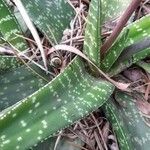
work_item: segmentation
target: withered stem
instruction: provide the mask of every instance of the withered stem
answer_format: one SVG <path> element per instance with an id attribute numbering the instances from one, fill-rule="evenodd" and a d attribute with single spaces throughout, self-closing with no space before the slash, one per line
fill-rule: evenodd
<path id="1" fill-rule="evenodd" d="M 140 4 L 142 1 L 143 0 L 132 0 L 131 4 L 130 4 L 126 10 L 120 18 L 117 24 L 112 33 L 102 46 L 101 49 L 101 53 L 102 59 L 104 55 L 109 49 L 117 38 L 120 33 L 124 27 L 131 16 L 136 9 Z"/>

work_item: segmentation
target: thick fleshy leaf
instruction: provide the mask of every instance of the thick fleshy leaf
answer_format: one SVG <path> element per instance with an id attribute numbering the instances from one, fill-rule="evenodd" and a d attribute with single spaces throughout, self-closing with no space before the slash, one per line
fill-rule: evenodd
<path id="1" fill-rule="evenodd" d="M 5 0 L 0 0 L 0 31 L 4 39 L 9 42 L 18 49 L 22 51 L 23 50 L 27 49 L 28 46 L 25 40 L 22 38 L 16 35 L 17 34 L 22 34 L 22 32 L 20 26 L 17 21 L 15 17 L 8 6 L 7 5 L 7 4 Z"/>
<path id="2" fill-rule="evenodd" d="M 101 31 L 101 1 L 99 0 L 92 0 L 90 4 L 90 6 L 87 19 L 87 23 L 85 31 L 84 46 L 84 51 L 85 53 L 90 59 L 92 61 L 99 67 L 100 67 L 100 54 L 101 38 L 100 39 Z"/>
<path id="3" fill-rule="evenodd" d="M 13 69 L 10 69 L 6 71 L 0 71 L 0 93 L 0 111 L 1 111 L 6 108 L 9 107 L 14 104 L 31 94 L 43 86 L 48 82 L 46 81 L 49 81 L 53 78 L 50 76 L 46 76 L 39 68 L 34 65 L 28 65 L 35 71 L 40 75 L 45 78 L 45 80 L 41 78 L 34 73 L 28 68 L 28 70 L 26 66 L 24 66 Z M 16 68 L 16 65 L 14 64 L 12 65 L 15 65 Z M 11 67 L 13 68 L 13 66 Z"/>
<path id="4" fill-rule="evenodd" d="M 3 37 L 1 31 L 0 34 L 0 45 L 2 45 L 6 42 L 2 39 Z"/>
<path id="5" fill-rule="evenodd" d="M 150 136 L 150 129 L 144 121 L 144 119 L 143 117 L 136 106 L 135 102 L 134 104 L 135 99 L 122 92 L 118 92 L 115 97 L 118 103 L 118 104 L 115 102 L 111 100 L 110 103 L 107 103 L 106 108 L 106 113 L 109 119 L 112 123 L 112 126 L 117 136 L 120 146 L 121 150 L 125 150 L 130 149 L 128 150 L 134 149 L 139 150 L 143 149 L 145 150 L 149 150 Z M 131 143 L 131 145 L 132 147 L 122 144 L 126 141 L 123 142 L 123 139 L 129 140 L 125 142 Z M 121 134 L 124 136 L 124 139 L 122 136 L 121 138 Z M 123 131 L 125 134 L 123 135 Z"/>
<path id="6" fill-rule="evenodd" d="M 97 0 L 92 0 L 90 4 L 89 12 L 88 14 L 87 21 L 87 25 L 85 30 L 84 47 L 84 51 L 87 56 L 99 67 L 100 67 L 100 50 L 101 42 L 100 38 L 101 32 L 101 26 L 102 22 L 108 21 L 110 19 L 118 17 L 122 14 L 127 7 L 131 1 L 132 0 L 125 0 L 127 1 L 120 0 L 118 1 L 114 0 L 108 1 L 110 0 L 101 0 L 103 1 Z M 124 41 L 126 38 L 126 31 L 121 38 L 114 47 L 115 51 L 116 49 L 116 48 L 120 50 L 120 53 L 123 51 L 119 49 L 121 47 L 123 50 L 123 46 L 121 45 L 120 44 L 120 40 L 121 42 Z M 113 60 L 114 61 L 113 57 L 111 57 Z M 109 63 L 112 64 L 114 63 Z"/>
<path id="7" fill-rule="evenodd" d="M 102 61 L 102 63 L 101 67 L 104 71 L 108 72 L 108 71 L 112 66 L 118 58 L 119 56 L 122 52 L 126 44 L 128 36 L 128 30 L 124 33 L 123 34 L 120 38 L 119 36 L 119 38 L 116 42 L 111 48 L 108 52 L 105 57 Z"/>
<path id="8" fill-rule="evenodd" d="M 46 34 L 48 38 L 54 42 L 55 41 L 54 36 L 58 42 L 61 38 L 64 30 L 65 29 L 69 26 L 69 24 L 74 15 L 74 11 L 72 7 L 70 6 L 66 0 L 56 0 L 48 1 L 50 0 L 45 0 L 39 1 L 41 0 L 35 1 L 27 0 L 23 0 L 22 2 L 26 8 L 29 14 L 29 15 L 33 21 L 42 32 Z"/>
<path id="9" fill-rule="evenodd" d="M 129 60 L 129 58 L 125 59 L 126 60 L 121 60 L 121 57 L 120 60 L 122 61 L 117 62 L 117 60 L 113 66 L 112 63 L 111 59 L 114 58 L 114 60 L 119 59 L 120 53 L 122 58 L 126 58 L 126 56 L 130 51 L 129 57 L 134 57 L 134 59 L 130 61 L 130 65 L 144 58 L 149 55 L 150 51 L 146 48 L 148 47 L 142 49 L 145 51 L 139 52 L 141 49 L 135 48 L 137 49 L 133 51 L 127 50 L 124 48 L 129 49 L 138 43 L 143 42 L 150 37 L 150 27 L 149 29 L 150 21 L 150 15 L 148 15 L 139 20 L 126 27 L 122 32 L 119 38 L 118 39 L 106 55 L 103 61 L 102 62 L 102 69 L 108 71 L 110 67 L 112 66 L 110 75 L 112 75 L 116 74 L 120 71 L 124 69 L 122 66 L 127 67 L 128 67 L 126 62 L 124 62 Z M 123 40 L 124 39 L 123 36 L 128 32 L 126 40 Z M 126 51 L 123 53 L 121 53 L 124 49 Z M 113 48 L 118 47 L 120 48 L 115 49 Z M 121 38 L 122 40 L 120 40 Z M 133 61 L 134 60 L 136 61 Z"/>
<path id="10" fill-rule="evenodd" d="M 22 30 L 26 37 L 28 34 L 30 34 L 26 32 L 28 32 L 28 28 L 26 24 L 19 11 L 16 7 L 14 10 L 14 14 L 17 20 L 20 25 Z"/>
<path id="11" fill-rule="evenodd" d="M 112 67 L 112 68 L 109 73 L 111 76 L 116 74 L 131 66 L 133 64 L 145 58 L 150 55 L 150 39 L 146 39 L 142 41 L 141 41 L 126 48 L 122 54 L 121 53 L 120 57 Z"/>
<path id="12" fill-rule="evenodd" d="M 0 55 L 0 73 L 4 72 L 4 71 L 15 68 L 21 66 L 21 64 L 19 60 L 15 57 L 8 56 L 4 56 Z"/>
<path id="13" fill-rule="evenodd" d="M 142 51 L 150 49 L 150 38 L 143 38 L 145 39 L 138 41 L 140 42 L 136 42 L 136 43 L 131 45 L 124 49 L 124 50 L 120 56 L 119 57 L 117 61 L 118 62 L 120 63 L 124 61 L 129 60 L 133 55 L 133 60 L 134 62 L 139 60 L 142 59 L 143 56 L 145 56 L 145 57 L 149 55 L 150 52 L 147 51 L 147 53 L 143 53 Z M 138 54 L 140 53 L 141 55 Z"/>
<path id="14" fill-rule="evenodd" d="M 22 51 L 28 48 L 27 42 L 21 37 L 20 37 L 15 34 L 19 34 L 22 35 L 22 31 L 19 24 L 18 23 L 13 13 L 7 4 L 6 1 L 2 0 L 0 0 L 0 44 L 2 45 L 8 42 L 21 51 Z M 19 66 L 22 64 L 15 58 L 9 57 L 0 55 L 0 71 L 5 70 L 10 68 L 14 68 Z"/>
<path id="15" fill-rule="evenodd" d="M 57 76 L 54 80 L 37 91 L 33 94 L 14 105 L 12 108 L 2 114 L 0 118 L 0 141 L 1 145 L 0 145 L 3 150 L 14 149 L 25 149 L 50 136 L 58 131 L 64 128 L 85 116 L 99 107 L 105 103 L 113 91 L 114 87 L 113 85 L 105 81 L 92 77 L 85 72 L 82 62 L 78 60 L 80 59 L 75 59 L 73 63 L 71 63 L 63 73 Z"/>
<path id="16" fill-rule="evenodd" d="M 147 63 L 143 61 L 139 62 L 135 64 L 139 66 L 142 68 L 147 72 L 150 74 L 150 63 Z"/>
<path id="17" fill-rule="evenodd" d="M 120 148 L 120 150 L 129 150 L 133 149 L 132 144 L 131 146 L 130 138 L 129 138 L 127 129 L 125 124 L 124 123 L 123 119 L 122 121 L 122 116 L 119 115 L 121 114 L 119 114 L 116 106 L 113 102 L 113 100 L 111 97 L 110 100 L 102 107 L 105 113 L 107 118 L 111 124 L 114 132 L 115 132 L 116 136 L 117 136 L 117 140 Z"/>
<path id="18" fill-rule="evenodd" d="M 71 18 L 72 15 L 73 17 L 73 9 L 64 1 L 57 0 L 57 1 L 50 2 L 46 0 L 44 1 L 46 2 L 40 1 L 29 1 L 29 4 L 28 1 L 29 0 L 23 1 L 26 5 L 27 3 L 26 7 L 27 7 L 32 18 L 35 24 L 38 24 L 39 29 L 46 33 L 48 37 L 53 39 L 53 35 L 51 35 L 51 31 L 55 30 L 54 31 L 53 33 L 56 38 L 56 40 L 59 40 L 60 39 L 64 29 L 69 25 Z M 9 29 L 9 32 L 12 34 L 10 38 L 15 35 L 14 40 L 11 41 L 17 42 L 15 41 L 18 39 L 22 39 L 20 40 L 24 39 L 22 38 L 17 37 L 14 33 L 16 33 L 17 29 L 16 30 L 14 29 L 18 27 L 20 29 L 18 24 L 13 15 L 13 11 L 10 15 L 10 11 L 6 4 L 4 3 L 1 7 L 6 11 L 6 15 L 4 12 L 4 14 L 0 13 L 1 14 L 0 17 L 8 16 L 8 20 L 6 19 L 2 22 L 3 28 L 8 30 Z M 20 66 L 19 61 L 15 59 L 17 58 L 6 57 L 0 56 L 0 64 L 2 64 L 2 66 L 0 66 L 0 71 L 1 69 L 5 70 L 8 69 L 12 67 L 14 68 Z M 4 34 L 2 31 L 3 38 L 4 38 L 8 39 L 4 36 L 8 36 L 7 31 Z M 61 9 L 57 11 L 57 13 L 58 15 L 56 19 L 56 9 Z M 18 43 L 14 45 L 17 49 L 19 44 Z M 0 43 L 2 44 L 3 42 L 1 39 Z M 12 45 L 13 43 L 9 41 Z M 9 25 L 7 28 L 6 25 Z M 11 27 L 13 27 L 14 28 L 9 28 Z M 2 4 L 3 2 L 3 0 L 2 0 Z M 34 9 L 31 8 L 34 7 Z M 6 28 L 6 29 L 4 28 L 5 26 Z M 0 31 L 1 33 L 1 28 Z"/>
<path id="19" fill-rule="evenodd" d="M 149 149 L 150 137 L 150 127 L 146 124 L 144 120 L 144 116 L 142 116 L 135 103 L 133 102 L 136 101 L 133 97 L 129 96 L 128 95 L 124 93 L 119 92 L 116 94 L 116 98 L 119 103 L 120 100 L 120 103 L 124 103 L 124 105 L 125 107 L 118 109 L 120 114 L 123 116 L 124 122 L 125 122 L 129 132 L 130 138 L 131 141 L 134 148 L 137 149 L 142 149 L 147 150 Z"/>

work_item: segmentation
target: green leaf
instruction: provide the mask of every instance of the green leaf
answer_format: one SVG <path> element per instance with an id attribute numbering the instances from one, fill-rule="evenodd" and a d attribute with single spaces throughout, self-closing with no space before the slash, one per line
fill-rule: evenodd
<path id="1" fill-rule="evenodd" d="M 135 102 L 134 104 L 135 99 L 122 92 L 118 92 L 115 97 L 118 103 L 118 104 L 115 102 L 111 100 L 110 103 L 107 103 L 106 108 L 106 110 L 105 110 L 108 117 L 112 123 L 112 126 L 117 136 L 120 146 L 121 150 L 125 150 L 130 149 L 128 150 L 134 149 L 139 150 L 143 149 L 145 150 L 149 150 L 149 146 L 150 140 L 149 135 L 150 137 L 150 129 L 144 121 L 144 119 L 137 108 Z M 126 148 L 123 141 L 123 139 L 129 140 L 126 142 L 131 144 L 132 147 L 126 145 Z M 120 136 L 122 131 L 122 136 L 124 132 L 124 138 Z"/>
<path id="2" fill-rule="evenodd" d="M 66 0 L 57 0 L 53 1 L 45 0 L 39 1 L 41 0 L 35 1 L 27 0 L 23 0 L 22 2 L 26 8 L 28 12 L 28 13 L 32 20 L 43 33 L 47 35 L 48 38 L 54 42 L 55 40 L 53 36 L 54 35 L 56 39 L 56 41 L 60 41 L 64 30 L 68 27 L 70 22 L 74 15 L 74 11 L 72 7 L 70 6 Z"/>
<path id="3" fill-rule="evenodd" d="M 126 47 L 127 50 L 128 48 L 128 47 L 141 42 L 150 37 L 150 27 L 149 29 L 150 21 L 150 15 L 147 15 L 141 19 L 131 24 L 124 28 L 124 29 L 120 35 L 120 36 L 106 55 L 103 61 L 102 62 L 102 69 L 107 71 L 110 72 L 110 75 L 114 75 L 121 71 L 125 68 L 142 59 L 148 55 L 149 54 L 149 50 L 146 48 L 145 50 L 144 48 L 142 52 L 139 52 L 138 48 L 136 48 L 137 50 L 138 51 L 134 50 L 132 54 L 129 54 L 130 57 L 134 57 L 134 59 L 135 61 L 130 60 L 130 65 L 127 65 L 127 63 L 123 61 L 121 59 L 124 57 L 125 58 L 126 58 L 127 52 L 126 50 L 124 53 L 121 53 Z M 114 58 L 114 60 L 118 60 L 120 55 L 120 52 L 122 55 L 122 58 L 119 59 L 121 60 L 122 61 L 118 62 L 116 61 L 114 65 L 112 67 L 112 64 L 114 61 L 112 63 L 112 58 Z M 123 40 L 126 34 L 128 32 L 126 40 Z M 127 58 L 127 62 L 128 60 L 130 58 Z M 129 50 L 128 50 L 129 53 L 131 51 Z M 121 67 L 124 66 L 123 68 Z M 108 68 L 110 68 L 111 66 L 111 69 Z M 117 48 L 118 47 L 120 48 Z"/>
<path id="4" fill-rule="evenodd" d="M 0 34 L 0 46 L 4 44 L 6 42 L 2 39 L 3 37 L 1 31 Z"/>
<path id="5" fill-rule="evenodd" d="M 122 52 L 126 44 L 128 36 L 128 29 L 126 32 L 125 31 L 121 37 L 119 37 L 119 38 L 111 48 L 106 55 L 104 59 L 103 58 L 101 65 L 102 63 L 101 67 L 104 71 L 108 72 L 109 70 L 113 65 L 118 58 L 119 56 Z"/>
<path id="6" fill-rule="evenodd" d="M 15 47 L 21 51 L 22 51 L 28 48 L 27 42 L 22 38 L 16 35 L 17 34 L 22 35 L 22 31 L 19 24 L 18 23 L 13 13 L 9 7 L 8 7 L 6 2 L 4 0 L 0 0 L 0 44 L 2 45 L 7 43 L 7 42 L 11 44 Z M 4 56 L 0 55 L 0 71 L 2 71 L 6 70 L 10 68 L 14 68 L 20 66 L 21 64 L 17 58 L 10 57 L 8 56 Z"/>
<path id="7" fill-rule="evenodd" d="M 139 61 L 141 62 L 137 62 L 136 65 L 140 66 L 142 68 L 147 72 L 150 74 L 150 64 L 143 61 Z"/>
<path id="8" fill-rule="evenodd" d="M 0 72 L 0 79 L 1 77 L 0 84 L 0 111 L 1 111 L 6 108 L 11 106 L 29 95 L 30 95 L 37 90 L 46 84 L 47 82 L 38 76 L 25 66 L 22 66 L 14 69 L 10 69 L 6 71 Z M 30 65 L 32 64 L 28 65 L 33 69 L 40 75 L 45 78 L 46 78 L 46 80 L 50 81 L 52 77 L 50 75 L 48 76 L 44 75 L 44 73 L 39 68 L 34 65 Z M 14 63 L 15 67 L 17 66 Z"/>
<path id="9" fill-rule="evenodd" d="M 135 149 L 139 150 L 142 149 L 147 150 L 149 149 L 150 137 L 149 139 L 150 127 L 144 122 L 144 118 L 139 111 L 135 103 L 134 102 L 139 100 L 136 100 L 132 97 L 124 93 L 119 92 L 119 93 L 116 94 L 116 99 L 121 101 L 121 103 L 124 103 L 125 107 L 118 109 L 119 110 L 119 114 L 122 114 L 124 121 L 125 122 L 129 132 L 130 137 L 131 137 L 130 139 Z"/>
<path id="10" fill-rule="evenodd" d="M 18 9 L 16 9 L 18 8 L 14 9 L 14 14 L 18 22 L 19 23 L 22 30 L 26 37 L 29 36 L 30 32 L 28 32 L 29 30 L 25 22 L 20 13 Z"/>
<path id="11" fill-rule="evenodd" d="M 17 21 L 14 15 L 13 14 L 13 13 L 7 5 L 7 4 L 4 0 L 0 0 L 0 31 L 4 39 L 9 42 L 14 46 L 21 51 L 26 50 L 28 46 L 25 40 L 22 38 L 16 35 L 17 34 L 23 35 L 22 34 L 22 32 L 20 26 Z"/>
<path id="12" fill-rule="evenodd" d="M 5 72 L 5 71 L 10 69 L 13 68 L 11 69 L 21 66 L 21 64 L 19 60 L 17 59 L 19 58 L 8 56 L 6 56 L 0 55 L 0 73 Z"/>
<path id="13" fill-rule="evenodd" d="M 141 60 L 143 55 L 140 55 L 137 53 L 146 54 L 143 56 L 147 57 L 150 52 L 148 53 L 144 53 L 141 51 L 148 49 L 150 49 L 150 38 L 146 38 L 136 43 L 131 45 L 124 49 L 124 50 L 120 56 L 119 57 L 117 61 L 118 62 L 120 63 L 124 61 L 128 60 L 133 56 L 134 56 L 136 60 L 132 60 L 134 61 L 136 61 L 140 60 L 141 57 Z"/>
<path id="14" fill-rule="evenodd" d="M 125 28 L 123 32 L 125 32 L 125 30 L 129 30 L 128 39 L 128 41 L 125 47 L 130 46 L 130 45 L 135 43 L 145 38 L 146 38 L 150 37 L 150 27 L 149 29 L 150 21 L 150 16 L 149 14 L 136 21 L 132 23 Z"/>
<path id="15" fill-rule="evenodd" d="M 52 2 L 45 0 L 45 2 L 41 1 L 36 2 L 30 1 L 28 4 L 28 0 L 22 2 L 24 2 L 25 3 L 33 20 L 35 24 L 39 24 L 37 26 L 45 33 L 46 33 L 48 37 L 53 39 L 53 35 L 51 35 L 51 31 L 53 30 L 54 31 L 53 34 L 55 35 L 56 39 L 56 40 L 60 40 L 61 37 L 64 29 L 69 25 L 71 18 L 72 20 L 71 16 L 73 16 L 73 10 L 65 1 L 59 2 L 61 0 L 54 1 Z M 16 39 L 19 39 L 24 41 L 23 38 L 21 38 L 17 37 L 14 33 L 17 33 L 14 31 L 18 31 L 20 28 L 13 14 L 15 12 L 11 12 L 11 15 L 9 9 L 3 1 L 3 0 L 2 1 L 2 6 L 0 7 L 0 11 L 4 11 L 5 10 L 6 12 L 0 15 L 0 17 L 4 20 L 0 25 L 0 33 L 1 31 L 1 25 L 3 30 L 4 31 L 2 35 L 3 38 L 7 39 L 6 36 L 8 36 L 8 32 L 12 33 L 11 34 L 11 36 L 9 39 L 14 38 L 11 43 L 9 40 L 8 41 L 12 44 L 17 48 L 18 48 L 19 43 L 18 45 L 19 40 Z M 15 58 L 10 57 L 0 56 L 0 64 L 3 64 L 0 66 L 0 70 L 6 70 L 12 67 L 14 68 L 19 66 L 23 63 L 21 63 Z M 57 15 L 58 15 L 56 18 L 56 11 L 57 9 L 61 9 L 57 11 Z M 5 19 L 5 21 L 4 18 L 6 15 L 9 20 Z M 2 45 L 4 41 L 0 41 L 0 42 Z M 26 48 L 24 47 L 22 50 L 23 50 Z M 16 42 L 15 46 L 13 43 L 15 43 Z M 34 9 L 31 8 L 34 7 Z M 8 31 L 6 31 L 7 28 Z"/>
<path id="16" fill-rule="evenodd" d="M 118 109 L 114 103 L 112 98 L 110 98 L 110 99 L 102 108 L 104 111 L 106 115 L 107 120 L 108 119 L 112 126 L 113 130 L 114 131 L 116 136 L 117 136 L 117 140 L 120 148 L 120 150 L 129 150 L 133 149 L 132 145 L 131 144 L 130 139 L 128 135 L 128 132 L 125 124 L 124 123 L 123 119 L 122 121 L 122 116 L 119 114 L 117 109 Z"/>
<path id="17" fill-rule="evenodd" d="M 145 58 L 150 55 L 150 38 L 148 39 L 146 39 L 141 41 L 126 48 L 120 56 L 118 60 L 116 62 L 112 67 L 111 72 L 110 70 L 110 75 L 114 75 L 119 72 L 120 72 L 128 67 L 129 67 L 133 64 Z"/>
<path id="18" fill-rule="evenodd" d="M 99 67 L 100 67 L 100 54 L 101 38 L 101 7 L 101 0 L 92 0 L 90 4 L 90 6 L 87 19 L 87 23 L 85 31 L 84 46 L 84 51 L 85 53 L 89 58 L 92 61 Z"/>
<path id="19" fill-rule="evenodd" d="M 0 141 L 1 145 L 0 145 L 3 150 L 14 149 L 20 148 L 22 150 L 30 147 L 42 140 L 51 136 L 59 130 L 61 130 L 71 124 L 92 112 L 105 103 L 113 91 L 114 87 L 113 85 L 105 81 L 99 80 L 101 79 L 94 78 L 87 74 L 83 66 L 83 64 L 79 59 L 75 59 L 67 68 L 63 73 L 57 76 L 54 80 L 43 87 L 31 95 L 14 105 L 14 107 L 3 113 L 0 118 Z"/>

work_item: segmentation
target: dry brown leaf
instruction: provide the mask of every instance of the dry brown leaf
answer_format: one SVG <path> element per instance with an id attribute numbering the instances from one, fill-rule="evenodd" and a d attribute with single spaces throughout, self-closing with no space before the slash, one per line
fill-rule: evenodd
<path id="1" fill-rule="evenodd" d="M 150 103 L 149 103 L 145 101 L 137 100 L 136 105 L 138 108 L 143 114 L 150 115 Z"/>
<path id="2" fill-rule="evenodd" d="M 106 144 L 108 140 L 109 131 L 110 129 L 109 130 L 110 126 L 109 122 L 106 122 L 102 130 L 102 134 Z"/>
<path id="3" fill-rule="evenodd" d="M 89 59 L 88 57 L 79 50 L 76 48 L 72 46 L 65 45 L 61 44 L 63 45 L 56 45 L 53 47 L 48 51 L 48 55 L 52 53 L 53 52 L 61 50 L 68 51 L 74 53 L 83 58 L 89 62 L 91 64 L 98 70 L 100 74 L 104 76 L 105 78 L 113 84 L 119 89 L 123 91 L 129 91 L 129 89 L 126 89 L 131 85 L 128 83 L 129 84 L 125 83 L 117 82 L 113 80 L 101 70 L 90 60 Z"/>
<path id="4" fill-rule="evenodd" d="M 144 97 L 146 101 L 148 101 L 150 92 L 150 83 L 146 88 L 146 89 Z"/>

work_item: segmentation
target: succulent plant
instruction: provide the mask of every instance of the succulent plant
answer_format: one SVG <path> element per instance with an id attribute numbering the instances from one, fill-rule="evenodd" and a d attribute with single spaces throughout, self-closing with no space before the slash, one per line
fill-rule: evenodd
<path id="1" fill-rule="evenodd" d="M 129 150 L 132 149 L 140 150 L 142 149 L 146 150 L 150 149 L 148 147 L 150 140 L 150 129 L 148 125 L 144 122 L 144 116 L 140 113 L 138 109 L 135 101 L 139 101 L 141 100 L 136 100 L 135 98 L 131 96 L 126 93 L 121 92 L 117 92 L 115 95 L 115 100 L 111 98 L 109 102 L 105 107 L 106 116 L 110 119 L 112 124 L 113 124 L 113 129 L 115 132 L 119 141 L 119 145 L 121 149 Z"/>
<path id="2" fill-rule="evenodd" d="M 116 105 L 110 97 L 114 90 L 115 86 L 104 79 L 100 75 L 90 63 L 77 56 L 72 60 L 62 73 L 53 79 L 50 74 L 46 74 L 39 68 L 32 63 L 27 66 L 31 67 L 27 69 L 25 65 L 18 63 L 20 61 L 15 57 L 5 56 L 1 55 L 0 58 L 0 73 L 1 79 L 0 84 L 2 85 L 0 88 L 0 107 L 1 111 L 0 116 L 0 146 L 2 150 L 17 149 L 28 149 L 38 143 L 43 141 L 82 118 L 86 117 L 90 113 L 97 109 L 103 105 L 102 109 L 105 111 L 107 116 L 112 122 L 112 126 L 116 134 L 121 149 L 130 149 L 139 147 L 139 143 L 136 143 L 136 137 L 143 137 L 149 141 L 149 135 L 147 136 L 146 132 L 150 130 L 147 126 L 141 133 L 137 130 L 132 134 L 129 133 L 137 127 L 139 127 L 135 117 L 137 117 L 138 111 L 134 103 L 130 105 L 130 102 L 127 102 L 127 109 L 122 107 L 121 108 Z M 120 35 L 108 52 L 103 60 L 100 60 L 101 34 L 101 27 L 103 22 L 110 18 L 109 14 L 114 12 L 113 17 L 124 11 L 118 7 L 115 12 L 113 8 L 115 4 L 121 6 L 123 1 L 102 1 L 92 0 L 90 4 L 85 33 L 83 54 L 84 52 L 86 54 L 88 59 L 95 63 L 95 65 L 109 74 L 113 75 L 121 71 L 125 68 L 148 56 L 150 52 L 149 46 L 131 52 L 129 47 L 136 47 L 139 41 L 145 42 L 146 38 L 148 38 L 150 30 L 149 25 L 150 16 L 148 15 L 124 28 Z M 68 27 L 74 13 L 73 8 L 64 0 L 60 0 L 50 1 L 46 0 L 40 1 L 35 1 L 23 0 L 22 2 L 27 10 L 28 13 L 38 29 L 46 35 L 49 40 L 55 44 L 60 41 L 64 29 Z M 5 20 L 5 29 L 3 22 L 0 21 L 0 32 L 5 41 L 16 47 L 21 51 L 29 47 L 26 41 L 12 33 L 15 27 L 16 33 L 22 33 L 17 21 L 14 17 L 13 13 L 10 13 L 10 9 L 4 0 L 0 0 L 0 10 L 6 12 L 0 18 L 1 20 Z M 123 103 L 128 97 L 123 92 L 117 96 L 123 99 Z M 128 112 L 132 113 L 133 121 L 130 125 L 126 120 L 132 119 L 127 115 Z M 128 57 L 124 55 L 124 51 L 129 53 L 130 58 L 132 58 L 132 62 L 128 62 Z M 145 125 L 140 115 L 138 117 L 141 126 L 146 126 Z M 144 148 L 148 150 L 147 142 L 145 143 Z M 11 20 L 6 20 L 7 16 L 11 16 Z M 93 75 L 93 70 L 98 76 Z M 7 38 L 8 33 L 12 36 Z M 133 137 L 132 142 L 128 139 Z M 109 2 L 109 9 L 106 7 Z M 130 112 L 132 108 L 135 112 Z M 129 0 L 125 2 L 129 4 Z M 116 62 L 120 60 L 120 64 Z M 86 64 L 88 63 L 88 70 Z M 123 57 L 126 59 L 121 59 Z"/>

